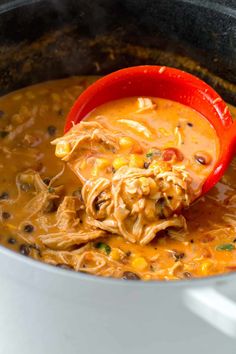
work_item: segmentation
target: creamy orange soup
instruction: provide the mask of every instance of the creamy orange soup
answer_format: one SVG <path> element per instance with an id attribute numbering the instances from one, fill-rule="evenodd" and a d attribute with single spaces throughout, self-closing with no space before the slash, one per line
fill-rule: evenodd
<path id="1" fill-rule="evenodd" d="M 201 191 L 201 187 L 204 181 L 211 171 L 217 159 L 219 148 L 218 139 L 213 128 L 199 113 L 188 107 L 169 100 L 158 98 L 128 98 L 110 102 L 97 108 L 86 117 L 86 121 L 96 121 L 102 124 L 104 127 L 120 136 L 120 148 L 115 158 L 125 155 L 128 163 L 132 165 L 132 158 L 139 158 L 138 167 L 143 167 L 144 163 L 149 163 L 158 158 L 158 154 L 162 153 L 162 160 L 167 161 L 176 160 L 175 163 L 180 166 L 185 166 L 192 179 L 191 184 L 194 194 L 198 195 Z M 114 154 L 107 153 L 99 154 L 99 156 L 108 158 L 114 162 Z M 132 139 L 130 143 L 125 140 L 127 137 Z M 89 168 L 86 172 L 90 175 L 91 171 Z"/>
<path id="2" fill-rule="evenodd" d="M 55 147 L 51 145 L 51 141 L 61 136 L 67 113 L 76 98 L 95 78 L 79 77 L 53 82 L 45 83 L 14 92 L 0 99 L 0 166 L 1 170 L 0 183 L 1 242 L 4 246 L 41 261 L 57 266 L 98 275 L 130 279 L 159 279 L 166 280 L 208 276 L 232 271 L 236 268 L 235 233 L 236 217 L 235 182 L 236 168 L 233 162 L 223 179 L 209 194 L 199 199 L 186 209 L 186 195 L 194 199 L 199 193 L 203 182 L 213 168 L 218 155 L 218 141 L 213 130 L 206 120 L 196 112 L 179 104 L 156 98 L 132 98 L 103 105 L 95 110 L 86 119 L 87 123 L 95 121 L 110 133 L 110 140 L 115 135 L 115 150 L 102 144 L 90 142 L 88 146 L 84 145 L 82 150 L 68 162 L 62 162 L 63 153 L 62 144 L 55 157 Z M 90 197 L 89 190 L 82 190 L 86 180 L 102 178 L 112 180 L 117 172 L 133 168 L 144 171 L 144 177 L 156 188 L 150 179 L 157 177 L 148 172 L 152 166 L 159 165 L 161 160 L 162 171 L 171 172 L 169 165 L 180 166 L 184 172 L 179 172 L 183 178 L 187 172 L 188 177 L 181 189 L 183 196 L 181 207 L 183 216 L 179 214 L 177 205 L 173 216 L 168 206 L 163 207 L 164 200 L 158 203 L 158 216 L 160 223 L 170 218 L 174 225 L 162 228 L 153 239 L 129 238 L 104 230 L 104 226 L 116 228 L 108 218 L 108 209 L 113 210 L 107 198 L 106 208 L 103 200 L 96 199 L 93 217 L 86 210 L 84 203 Z M 145 227 L 154 222 L 151 215 L 153 202 L 144 192 L 149 211 L 145 210 L 139 215 L 145 215 Z M 173 203 L 177 193 L 172 184 L 168 191 L 176 194 L 168 202 Z M 124 234 L 130 235 L 129 226 L 126 222 Z M 148 183 L 144 178 L 142 188 Z M 125 200 L 129 209 L 129 201 Z"/>

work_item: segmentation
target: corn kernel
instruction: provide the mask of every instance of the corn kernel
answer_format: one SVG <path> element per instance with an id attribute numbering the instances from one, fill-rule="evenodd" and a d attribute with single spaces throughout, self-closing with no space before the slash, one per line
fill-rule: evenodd
<path id="1" fill-rule="evenodd" d="M 155 202 L 150 200 L 149 199 L 146 203 L 145 209 L 144 212 L 146 216 L 149 220 L 155 219 L 156 217 Z"/>
<path id="2" fill-rule="evenodd" d="M 140 177 L 139 180 L 140 181 L 142 185 L 146 186 L 149 185 L 149 179 L 146 177 Z"/>
<path id="3" fill-rule="evenodd" d="M 124 148 L 129 148 L 133 146 L 134 144 L 134 142 L 132 138 L 126 137 L 121 137 L 119 140 L 119 145 Z"/>
<path id="4" fill-rule="evenodd" d="M 158 169 L 156 168 L 160 169 L 160 163 L 159 162 L 154 160 L 155 161 L 152 161 L 149 167 L 149 168 L 153 170 L 154 169 Z"/>
<path id="5" fill-rule="evenodd" d="M 212 267 L 212 262 L 208 261 L 203 261 L 201 265 L 201 273 L 204 275 L 208 275 L 210 270 Z"/>
<path id="6" fill-rule="evenodd" d="M 170 136 L 171 134 L 172 133 L 164 128 L 159 128 L 158 131 L 159 131 L 161 135 L 166 136 Z"/>
<path id="7" fill-rule="evenodd" d="M 123 157 L 118 157 L 113 161 L 112 166 L 113 166 L 115 170 L 117 170 L 123 166 L 127 165 L 128 163 L 127 159 Z"/>
<path id="8" fill-rule="evenodd" d="M 16 230 L 17 228 L 15 225 L 11 224 L 6 224 L 7 227 L 12 230 Z"/>
<path id="9" fill-rule="evenodd" d="M 69 143 L 65 141 L 63 141 L 59 142 L 56 146 L 55 155 L 60 158 L 62 158 L 66 156 L 66 155 L 70 153 L 71 149 L 71 147 Z"/>
<path id="10" fill-rule="evenodd" d="M 93 170 L 92 168 L 91 174 L 93 177 L 97 177 L 100 171 L 109 166 L 110 165 L 110 161 L 104 158 L 97 158 L 94 165 Z"/>
<path id="11" fill-rule="evenodd" d="M 81 164 L 79 164 L 79 166 L 78 171 L 79 169 L 84 170 L 87 166 L 87 164 L 86 160 L 82 160 Z"/>
<path id="12" fill-rule="evenodd" d="M 97 177 L 99 173 L 99 171 L 98 166 L 94 166 L 91 172 L 91 174 L 93 177 Z"/>
<path id="13" fill-rule="evenodd" d="M 132 266 L 138 270 L 142 271 L 146 269 L 148 265 L 147 261 L 142 257 L 138 257 L 134 258 L 132 262 Z"/>
<path id="14" fill-rule="evenodd" d="M 144 164 L 144 157 L 139 155 L 133 154 L 130 155 L 129 167 L 143 168 Z"/>
<path id="15" fill-rule="evenodd" d="M 147 179 L 149 180 L 149 185 L 152 192 L 156 192 L 157 188 L 157 184 L 155 182 L 152 178 Z"/>
<path id="16" fill-rule="evenodd" d="M 97 167 L 101 168 L 100 169 L 108 167 L 110 165 L 110 161 L 104 158 L 97 158 L 95 163 Z"/>
<path id="17" fill-rule="evenodd" d="M 118 249 L 117 248 L 113 248 L 110 254 L 110 256 L 113 260 L 118 261 L 120 260 L 120 254 Z"/>

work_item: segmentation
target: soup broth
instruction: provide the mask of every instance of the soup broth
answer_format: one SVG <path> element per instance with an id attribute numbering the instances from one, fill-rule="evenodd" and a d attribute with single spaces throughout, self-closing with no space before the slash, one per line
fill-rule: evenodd
<path id="1" fill-rule="evenodd" d="M 86 122 L 97 122 L 109 130 L 115 131 L 123 143 L 119 145 L 117 153 L 96 151 L 88 156 L 86 151 L 77 156 L 77 168 L 64 163 L 56 157 L 51 141 L 62 136 L 66 116 L 75 99 L 96 77 L 76 77 L 63 80 L 49 82 L 23 89 L 0 98 L 0 167 L 2 171 L 0 181 L 1 244 L 24 255 L 53 265 L 93 274 L 127 279 L 166 280 L 208 276 L 233 271 L 236 266 L 235 233 L 236 218 L 235 209 L 236 205 L 235 190 L 236 165 L 234 161 L 220 183 L 205 196 L 199 199 L 182 213 L 188 223 L 186 230 L 170 228 L 165 230 L 146 244 L 134 243 L 121 236 L 98 230 L 90 229 L 84 219 L 85 210 L 82 201 L 81 191 L 82 185 L 90 176 L 97 177 L 106 175 L 108 179 L 112 177 L 115 168 L 114 159 L 126 157 L 126 164 L 135 163 L 139 169 L 156 161 L 155 153 L 160 150 L 163 158 L 163 152 L 174 147 L 182 154 L 178 162 L 179 154 L 171 149 L 171 158 L 177 159 L 177 165 L 184 165 L 191 178 L 191 188 L 195 196 L 199 195 L 202 184 L 214 166 L 218 155 L 219 146 L 214 131 L 206 120 L 200 119 L 198 113 L 179 104 L 157 98 L 150 98 L 146 103 L 155 105 L 155 110 L 141 109 L 146 105 L 136 97 L 100 106 L 86 118 Z M 93 158 L 108 159 L 109 164 L 99 169 Z M 134 120 L 133 108 L 136 104 L 135 122 L 141 123 L 138 127 L 129 122 Z M 204 158 L 206 163 L 199 162 L 199 157 Z"/>
<path id="2" fill-rule="evenodd" d="M 118 135 L 132 137 L 134 146 L 131 147 L 121 146 L 118 152 L 118 156 L 123 154 L 128 155 L 136 152 L 139 156 L 143 156 L 144 162 L 150 163 L 155 156 L 156 151 L 163 151 L 164 157 L 174 148 L 179 151 L 181 156 L 177 162 L 181 166 L 185 166 L 191 177 L 191 186 L 196 196 L 200 195 L 202 184 L 213 168 L 218 156 L 219 150 L 219 146 L 218 139 L 214 130 L 206 119 L 197 112 L 190 108 L 179 103 L 164 99 L 158 98 L 137 98 L 133 97 L 110 102 L 95 109 L 85 120 L 88 121 L 97 121 L 110 131 L 115 131 Z M 205 161 L 199 162 L 199 157 L 207 155 L 209 161 Z M 137 127 L 134 123 L 138 123 Z M 92 172 L 88 171 L 89 175 Z"/>

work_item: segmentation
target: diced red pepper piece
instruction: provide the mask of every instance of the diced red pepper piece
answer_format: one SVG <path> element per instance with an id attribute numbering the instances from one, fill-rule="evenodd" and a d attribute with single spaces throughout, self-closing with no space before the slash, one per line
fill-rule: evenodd
<path id="1" fill-rule="evenodd" d="M 168 148 L 163 151 L 162 156 L 163 161 L 169 162 L 170 161 L 174 162 L 175 161 L 179 162 L 183 161 L 184 157 L 180 150 L 179 150 L 176 148 Z"/>

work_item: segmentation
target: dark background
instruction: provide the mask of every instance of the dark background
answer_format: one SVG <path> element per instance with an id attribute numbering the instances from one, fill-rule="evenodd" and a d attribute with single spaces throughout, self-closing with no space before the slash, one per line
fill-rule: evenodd
<path id="1" fill-rule="evenodd" d="M 92 74 L 101 75 L 125 66 L 144 64 L 154 64 L 174 66 L 191 72 L 204 79 L 213 86 L 230 102 L 236 104 L 236 1 L 171 0 L 60 0 L 10 1 L 0 0 L 0 93 L 3 94 L 20 87 L 45 80 L 64 77 L 77 74 Z"/>

